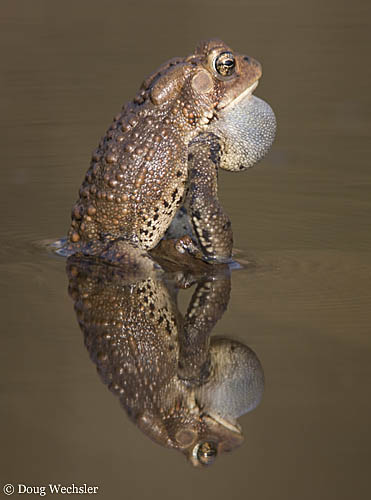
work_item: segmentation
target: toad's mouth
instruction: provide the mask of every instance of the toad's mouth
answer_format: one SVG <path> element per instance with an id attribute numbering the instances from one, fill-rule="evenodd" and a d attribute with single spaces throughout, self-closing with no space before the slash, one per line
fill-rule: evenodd
<path id="1" fill-rule="evenodd" d="M 223 427 L 228 430 L 237 434 L 242 435 L 242 432 L 241 427 L 236 421 L 233 423 L 222 417 L 216 413 L 207 413 L 207 418 L 211 420 L 215 423 L 222 426 Z"/>
<path id="2" fill-rule="evenodd" d="M 259 83 L 259 80 L 256 80 L 255 82 L 244 90 L 234 97 L 229 95 L 228 99 L 224 98 L 219 102 L 216 108 L 219 111 L 228 107 L 229 108 L 237 104 L 242 100 L 252 96 L 252 95 L 254 91 L 257 87 Z"/>

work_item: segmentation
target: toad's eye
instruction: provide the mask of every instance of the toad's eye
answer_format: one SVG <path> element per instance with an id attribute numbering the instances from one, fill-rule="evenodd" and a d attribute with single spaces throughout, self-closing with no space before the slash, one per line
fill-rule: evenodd
<path id="1" fill-rule="evenodd" d="M 199 463 L 203 465 L 212 465 L 216 459 L 217 453 L 217 448 L 214 443 L 206 442 L 202 442 L 195 447 L 193 452 Z"/>
<path id="2" fill-rule="evenodd" d="M 216 57 L 214 63 L 215 69 L 217 73 L 224 77 L 230 76 L 234 73 L 236 64 L 235 59 L 232 53 L 228 52 L 223 52 Z"/>

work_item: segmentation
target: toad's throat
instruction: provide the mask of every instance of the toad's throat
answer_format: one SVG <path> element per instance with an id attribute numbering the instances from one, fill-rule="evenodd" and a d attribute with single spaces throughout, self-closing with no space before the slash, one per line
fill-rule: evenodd
<path id="1" fill-rule="evenodd" d="M 208 125 L 208 131 L 219 137 L 223 147 L 223 153 L 220 163 L 220 167 L 230 171 L 240 171 L 253 166 L 264 157 L 272 144 L 275 136 L 276 126 L 276 121 L 274 113 L 269 104 L 252 94 L 258 83 L 255 82 L 226 106 L 218 112 L 217 119 Z"/>
<path id="2" fill-rule="evenodd" d="M 220 110 L 232 107 L 239 103 L 242 100 L 251 97 L 254 91 L 257 87 L 259 83 L 259 80 L 257 80 L 234 98 L 233 99 L 226 102 L 223 100 L 218 104 L 217 109 Z"/>

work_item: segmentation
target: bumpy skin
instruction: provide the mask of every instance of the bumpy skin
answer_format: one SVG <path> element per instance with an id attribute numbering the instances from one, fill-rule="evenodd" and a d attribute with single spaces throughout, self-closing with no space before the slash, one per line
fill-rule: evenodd
<path id="1" fill-rule="evenodd" d="M 219 39 L 200 43 L 193 55 L 170 60 L 144 81 L 133 101 L 128 103 L 117 116 L 93 155 L 91 164 L 79 192 L 79 198 L 72 211 L 72 221 L 64 251 L 66 255 L 81 252 L 86 255 L 99 255 L 112 262 L 119 261 L 124 252 L 132 251 L 140 259 L 141 251 L 153 249 L 165 234 L 180 207 L 187 205 L 187 216 L 193 231 L 194 243 L 209 260 L 224 261 L 230 259 L 232 248 L 232 235 L 228 218 L 223 212 L 217 201 L 217 169 L 213 157 L 216 146 L 222 154 L 229 131 L 223 138 L 223 130 L 211 144 L 192 142 L 199 134 L 205 134 L 220 117 L 227 116 L 229 107 L 242 95 L 251 94 L 261 75 L 261 65 L 252 58 L 235 53 Z M 217 62 L 226 53 L 233 55 L 235 67 L 230 75 L 221 73 Z M 223 168 L 228 168 L 228 161 L 224 161 Z M 197 203 L 196 196 L 203 201 Z"/>
<path id="2" fill-rule="evenodd" d="M 233 340 L 210 339 L 211 331 L 226 309 L 230 294 L 230 278 L 227 272 L 205 276 L 198 282 L 185 317 L 180 314 L 175 301 L 176 291 L 171 284 L 154 277 L 136 280 L 122 267 L 110 266 L 95 260 L 73 256 L 66 261 L 69 280 L 69 292 L 73 300 L 79 324 L 84 334 L 85 343 L 103 381 L 119 399 L 126 412 L 138 427 L 158 444 L 181 451 L 194 466 L 212 464 L 218 454 L 234 449 L 244 441 L 236 418 L 256 407 L 262 396 L 264 381 L 261 365 L 253 352 L 247 347 Z"/>
<path id="3" fill-rule="evenodd" d="M 230 220 L 218 201 L 217 192 L 217 176 L 221 155 L 221 147 L 218 138 L 212 134 L 204 134 L 199 136 L 190 144 L 188 157 L 190 166 L 189 189 L 185 207 L 191 219 L 193 228 L 204 255 L 210 258 L 228 259 L 232 253 L 233 237 Z"/>

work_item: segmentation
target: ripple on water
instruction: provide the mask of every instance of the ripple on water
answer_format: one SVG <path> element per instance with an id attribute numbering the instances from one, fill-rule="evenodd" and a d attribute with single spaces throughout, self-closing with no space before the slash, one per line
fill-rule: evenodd
<path id="1" fill-rule="evenodd" d="M 44 239 L 39 237 L 33 233 L 25 231 L 21 234 L 15 232 L 7 231 L 6 235 L 1 234 L 0 253 L 0 264 L 1 272 L 0 283 L 9 288 L 9 282 L 13 285 L 17 284 L 17 288 L 22 285 L 30 281 L 41 283 L 47 283 L 51 275 L 55 270 L 64 271 L 65 264 L 65 260 L 47 248 L 54 241 L 58 238 L 50 239 Z"/>
<path id="2" fill-rule="evenodd" d="M 253 273 L 247 270 L 235 275 L 233 290 L 236 300 L 248 304 L 248 311 L 266 318 L 269 316 L 273 321 L 295 322 L 300 330 L 305 323 L 311 323 L 346 333 L 363 332 L 369 332 L 371 294 L 371 266 L 368 252 L 346 252 L 334 249 L 324 249 L 319 251 L 308 250 L 265 252 L 255 256 L 256 267 Z"/>

